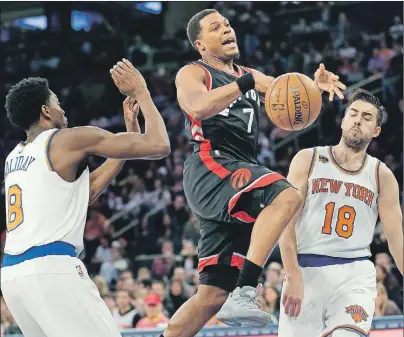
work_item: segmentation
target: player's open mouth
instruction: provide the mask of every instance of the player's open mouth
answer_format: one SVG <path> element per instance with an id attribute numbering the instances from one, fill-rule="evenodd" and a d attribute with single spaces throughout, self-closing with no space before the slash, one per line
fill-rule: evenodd
<path id="1" fill-rule="evenodd" d="M 236 39 L 233 37 L 229 37 L 225 39 L 222 43 L 222 45 L 232 47 L 237 47 Z"/>

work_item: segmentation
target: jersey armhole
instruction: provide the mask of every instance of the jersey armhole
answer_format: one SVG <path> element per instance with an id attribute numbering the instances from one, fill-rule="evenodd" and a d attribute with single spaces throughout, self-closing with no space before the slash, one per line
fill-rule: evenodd
<path id="1" fill-rule="evenodd" d="M 207 68 L 200 64 L 195 62 L 191 64 L 198 66 L 204 70 L 206 78 L 206 82 L 205 85 L 208 91 L 210 91 L 212 88 L 212 76 L 210 72 Z"/>
<path id="2" fill-rule="evenodd" d="M 313 148 L 313 153 L 310 165 L 308 174 L 308 178 L 310 177 L 314 168 L 316 160 L 317 154 L 317 148 Z"/>
<path id="3" fill-rule="evenodd" d="M 378 160 L 375 166 L 375 174 L 376 188 L 378 195 L 380 192 L 380 181 L 379 177 L 380 165 L 381 164 L 380 160 Z"/>
<path id="4" fill-rule="evenodd" d="M 57 130 L 56 130 L 48 136 L 48 137 L 45 143 L 45 158 L 49 171 L 54 171 L 54 168 L 52 162 L 50 158 L 50 154 L 49 153 L 51 142 L 56 133 L 60 131 L 60 129 L 59 129 Z"/>

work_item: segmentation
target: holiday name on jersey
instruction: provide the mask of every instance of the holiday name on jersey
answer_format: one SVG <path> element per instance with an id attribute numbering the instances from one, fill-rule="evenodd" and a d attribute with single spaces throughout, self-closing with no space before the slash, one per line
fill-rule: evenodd
<path id="1" fill-rule="evenodd" d="M 343 188 L 341 192 L 345 194 L 346 197 L 351 197 L 359 200 L 364 202 L 367 206 L 371 207 L 375 194 L 375 193 L 365 187 L 353 183 L 345 182 L 337 180 L 324 178 L 316 178 L 311 180 L 312 194 L 323 193 L 334 193 L 338 194 L 343 186 Z"/>
<path id="2" fill-rule="evenodd" d="M 5 168 L 5 174 L 4 172 L 5 178 L 6 178 L 8 174 L 13 172 L 20 171 L 27 171 L 30 166 L 35 160 L 35 158 L 31 156 L 18 156 L 18 157 L 10 159 L 9 161 L 6 161 Z"/>

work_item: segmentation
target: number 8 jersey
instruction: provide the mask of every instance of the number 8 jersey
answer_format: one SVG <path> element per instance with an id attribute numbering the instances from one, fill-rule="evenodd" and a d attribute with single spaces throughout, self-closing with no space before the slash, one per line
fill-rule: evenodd
<path id="1" fill-rule="evenodd" d="M 7 156 L 5 166 L 5 186 L 7 226 L 5 253 L 12 255 L 18 255 L 35 246 L 61 241 L 68 243 L 75 247 L 76 253 L 80 253 L 83 248 L 83 235 L 89 198 L 89 171 L 87 167 L 74 182 L 68 182 L 61 178 L 53 169 L 49 156 L 49 150 L 52 138 L 58 130 L 52 129 L 41 133 L 32 142 L 25 145 L 21 143 Z"/>
<path id="2" fill-rule="evenodd" d="M 312 160 L 309 173 L 307 194 L 302 214 L 296 226 L 297 246 L 298 254 L 314 254 L 345 258 L 351 258 L 371 256 L 369 247 L 373 239 L 374 231 L 378 215 L 377 201 L 379 188 L 379 160 L 366 154 L 360 168 L 355 171 L 348 171 L 337 164 L 332 152 L 332 146 L 314 148 Z"/>

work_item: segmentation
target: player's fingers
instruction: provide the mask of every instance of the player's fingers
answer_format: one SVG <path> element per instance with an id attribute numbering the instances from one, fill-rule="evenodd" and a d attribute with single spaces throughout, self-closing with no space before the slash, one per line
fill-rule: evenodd
<path id="1" fill-rule="evenodd" d="M 287 307 L 287 312 L 286 312 L 289 316 L 293 316 L 294 314 L 296 304 L 291 300 L 290 302 L 289 300 L 289 303 Z"/>
<path id="2" fill-rule="evenodd" d="M 347 89 L 346 88 L 346 87 L 343 83 L 338 81 L 337 83 L 337 87 L 343 90 Z"/>
<path id="3" fill-rule="evenodd" d="M 334 98 L 334 86 L 335 85 L 331 84 L 329 90 L 329 94 L 330 92 L 329 96 L 329 100 L 332 102 Z"/>
<path id="4" fill-rule="evenodd" d="M 124 64 L 130 68 L 131 69 L 135 69 L 132 63 L 128 60 L 124 58 L 122 60 Z"/>
<path id="5" fill-rule="evenodd" d="M 338 81 L 339 80 L 339 76 L 334 74 L 332 74 L 331 79 L 334 81 Z"/>
<path id="6" fill-rule="evenodd" d="M 118 65 L 114 65 L 113 68 L 114 71 L 121 75 L 125 74 L 124 73 L 124 70 Z"/>
<path id="7" fill-rule="evenodd" d="M 120 61 L 116 64 L 123 70 L 126 71 L 130 71 L 130 70 L 129 66 L 124 63 L 125 62 Z"/>
<path id="8" fill-rule="evenodd" d="M 335 94 L 341 99 L 344 99 L 344 96 L 340 90 L 340 88 L 339 90 L 336 86 L 334 89 Z"/>
<path id="9" fill-rule="evenodd" d="M 293 316 L 296 317 L 298 317 L 300 313 L 301 309 L 301 301 L 298 302 L 300 303 L 297 303 L 295 307 Z"/>
<path id="10" fill-rule="evenodd" d="M 325 70 L 325 67 L 323 63 L 321 63 L 319 67 L 319 72 L 320 74 L 324 74 Z"/>
<path id="11" fill-rule="evenodd" d="M 131 104 L 130 100 L 131 102 L 131 98 L 129 97 L 130 96 L 126 97 L 123 103 L 125 104 L 123 105 L 130 105 Z"/>
<path id="12" fill-rule="evenodd" d="M 133 111 L 137 113 L 139 112 L 139 108 L 140 108 L 138 103 L 137 102 L 134 104 Z"/>

